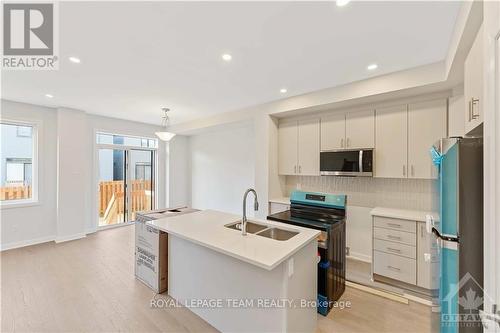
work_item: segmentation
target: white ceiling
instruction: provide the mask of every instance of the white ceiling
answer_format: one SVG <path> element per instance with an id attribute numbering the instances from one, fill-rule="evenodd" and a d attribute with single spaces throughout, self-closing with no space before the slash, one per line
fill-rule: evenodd
<path id="1" fill-rule="evenodd" d="M 2 98 L 44 105 L 71 107 L 102 115 L 159 124 L 162 106 L 171 107 L 171 122 L 179 123 L 216 113 L 234 110 L 400 70 L 440 61 L 445 58 L 460 2 L 352 2 L 345 7 L 337 7 L 333 2 L 60 2 L 60 69 L 56 71 L 2 71 Z M 230 53 L 234 59 L 228 63 L 221 59 L 222 53 Z M 81 58 L 81 65 L 68 62 L 69 55 Z M 370 73 L 365 66 L 376 62 L 380 68 Z M 282 87 L 288 88 L 288 94 L 279 94 Z M 55 96 L 52 100 L 45 98 L 47 92 Z"/>

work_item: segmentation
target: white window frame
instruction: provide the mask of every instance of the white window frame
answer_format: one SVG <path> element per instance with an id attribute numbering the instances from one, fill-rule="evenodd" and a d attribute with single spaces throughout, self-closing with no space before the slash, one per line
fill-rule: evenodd
<path id="1" fill-rule="evenodd" d="M 31 135 L 32 143 L 32 181 L 31 198 L 27 199 L 13 200 L 4 200 L 0 201 L 0 209 L 15 208 L 25 207 L 30 206 L 39 205 L 39 163 L 40 165 L 39 156 L 39 132 L 42 126 L 40 122 L 27 121 L 14 119 L 0 119 L 0 124 L 3 124 L 17 126 L 28 126 L 32 127 L 32 137 Z"/>

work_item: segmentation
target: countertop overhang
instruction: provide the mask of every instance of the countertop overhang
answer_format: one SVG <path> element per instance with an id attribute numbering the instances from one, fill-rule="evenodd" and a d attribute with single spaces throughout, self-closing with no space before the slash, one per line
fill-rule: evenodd
<path id="1" fill-rule="evenodd" d="M 147 224 L 170 234 L 216 251 L 271 271 L 307 244 L 315 239 L 321 233 L 316 230 L 300 227 L 268 220 L 262 220 L 251 218 L 249 220 L 283 229 L 296 231 L 300 233 L 285 241 L 280 241 L 249 233 L 245 236 L 241 236 L 241 231 L 228 228 L 224 226 L 241 220 L 241 216 L 212 210 L 206 210 L 165 218 L 147 222 Z"/>
<path id="2" fill-rule="evenodd" d="M 410 210 L 390 208 L 380 207 L 374 207 L 370 212 L 371 216 L 376 216 L 392 218 L 415 221 L 420 222 L 426 222 L 426 215 L 432 216 L 435 222 L 439 222 L 439 214 L 435 212 L 427 211 Z"/>

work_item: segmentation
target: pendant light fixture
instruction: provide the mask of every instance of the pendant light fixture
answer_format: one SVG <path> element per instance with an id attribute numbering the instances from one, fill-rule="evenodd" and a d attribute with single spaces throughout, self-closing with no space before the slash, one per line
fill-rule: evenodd
<path id="1" fill-rule="evenodd" d="M 162 127 L 164 127 L 163 131 L 154 132 L 156 136 L 163 141 L 169 141 L 177 134 L 170 132 L 168 132 L 167 129 L 169 125 L 169 118 L 167 112 L 171 110 L 167 108 L 162 108 L 163 113 L 164 111 L 164 115 L 162 118 Z"/>

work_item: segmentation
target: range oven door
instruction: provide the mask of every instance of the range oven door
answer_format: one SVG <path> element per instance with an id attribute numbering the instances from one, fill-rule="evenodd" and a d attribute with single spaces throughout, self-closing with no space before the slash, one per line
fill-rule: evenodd
<path id="1" fill-rule="evenodd" d="M 373 174 L 373 150 L 371 149 L 361 150 L 349 150 L 327 151 L 322 151 L 320 154 L 320 175 L 346 176 L 366 176 L 371 177 Z"/>

